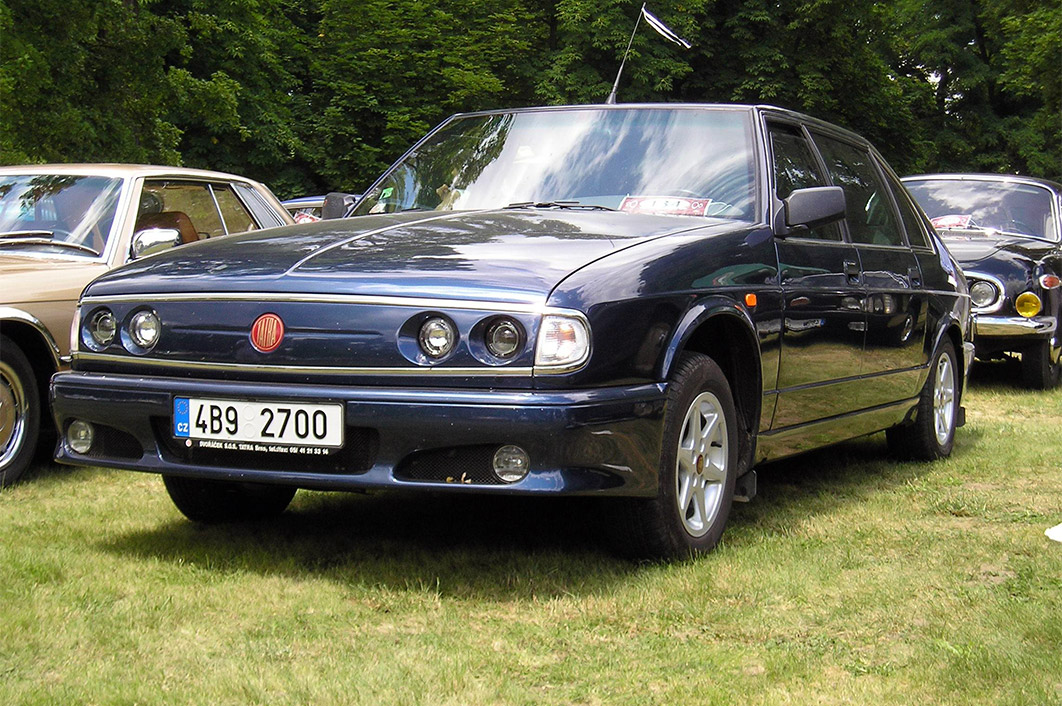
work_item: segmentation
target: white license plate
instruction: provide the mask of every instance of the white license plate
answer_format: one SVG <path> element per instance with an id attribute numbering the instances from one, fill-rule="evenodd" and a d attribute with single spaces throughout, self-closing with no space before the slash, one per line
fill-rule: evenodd
<path id="1" fill-rule="evenodd" d="M 340 448 L 343 444 L 344 421 L 343 406 L 339 404 L 313 404 L 278 401 L 263 402 L 238 400 L 186 398 L 174 398 L 173 431 L 175 437 L 199 442 L 199 446 L 212 446 L 212 441 L 221 443 L 225 449 L 261 451 L 283 451 L 290 447 Z"/>

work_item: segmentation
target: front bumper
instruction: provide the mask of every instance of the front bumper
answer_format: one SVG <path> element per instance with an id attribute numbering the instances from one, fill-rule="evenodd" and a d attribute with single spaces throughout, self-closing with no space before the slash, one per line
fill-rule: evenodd
<path id="1" fill-rule="evenodd" d="M 1038 316 L 1030 318 L 1014 316 L 975 315 L 976 338 L 1049 338 L 1055 333 L 1057 326 L 1057 319 L 1052 316 Z"/>
<path id="2" fill-rule="evenodd" d="M 51 385 L 52 410 L 61 435 L 55 459 L 62 463 L 110 467 L 192 477 L 271 483 L 332 490 L 397 487 L 513 494 L 595 494 L 647 496 L 656 495 L 666 384 L 655 384 L 570 391 L 485 390 L 453 390 L 274 384 L 160 378 L 66 371 L 53 377 Z M 337 401 L 344 405 L 346 444 L 340 453 L 322 457 L 192 448 L 172 436 L 173 399 L 178 396 L 299 402 Z M 494 478 L 489 463 L 496 448 L 510 443 L 524 448 L 530 457 L 530 473 L 520 482 L 505 484 Z M 75 453 L 65 441 L 65 430 L 75 418 L 90 422 L 96 429 L 96 441 L 86 454 Z"/>

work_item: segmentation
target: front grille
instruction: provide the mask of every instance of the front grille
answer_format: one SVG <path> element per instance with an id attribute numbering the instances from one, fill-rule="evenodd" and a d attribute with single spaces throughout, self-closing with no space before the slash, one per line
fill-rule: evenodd
<path id="1" fill-rule="evenodd" d="M 292 454 L 187 447 L 184 440 L 174 438 L 170 432 L 170 418 L 152 417 L 152 425 L 164 457 L 167 461 L 199 466 L 217 466 L 236 469 L 334 474 L 361 474 L 373 467 L 379 448 L 379 435 L 376 429 L 346 426 L 344 447 L 328 456 L 308 456 Z"/>
<path id="2" fill-rule="evenodd" d="M 493 456 L 498 447 L 494 445 L 444 449 L 418 452 L 404 459 L 394 471 L 394 476 L 401 480 L 422 482 L 490 485 L 500 485 L 504 483 L 494 474 L 492 464 Z"/>

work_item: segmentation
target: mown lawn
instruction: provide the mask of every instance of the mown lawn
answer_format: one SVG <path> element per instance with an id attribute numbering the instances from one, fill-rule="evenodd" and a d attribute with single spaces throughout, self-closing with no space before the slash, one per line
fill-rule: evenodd
<path id="1" fill-rule="evenodd" d="M 976 375 L 967 398 L 968 418 L 951 459 L 927 465 L 886 459 L 882 434 L 763 468 L 757 500 L 737 507 L 721 548 L 705 560 L 671 565 L 636 565 L 613 557 L 593 529 L 608 518 L 607 506 L 555 501 L 523 502 L 433 496 L 300 494 L 289 511 L 275 524 L 201 529 L 185 521 L 172 506 L 156 476 L 42 465 L 29 480 L 0 494 L 0 704 L 203 704 L 334 704 L 653 703 L 1062 704 L 1062 544 L 1047 540 L 1043 530 L 1062 522 L 1062 391 L 1031 393 L 1020 390 L 1012 366 L 989 366 Z"/>

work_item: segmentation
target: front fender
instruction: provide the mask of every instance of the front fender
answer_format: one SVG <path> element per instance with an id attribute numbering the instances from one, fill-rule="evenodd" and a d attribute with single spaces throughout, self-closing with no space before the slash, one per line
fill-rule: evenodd
<path id="1" fill-rule="evenodd" d="M 659 379 L 668 379 L 679 355 L 685 349 L 695 332 L 711 319 L 718 316 L 727 317 L 727 321 L 737 323 L 746 332 L 749 344 L 754 347 L 756 360 L 760 359 L 760 347 L 755 325 L 746 307 L 735 299 L 722 295 L 711 295 L 695 302 L 681 317 L 661 358 L 660 367 L 658 371 Z"/>

